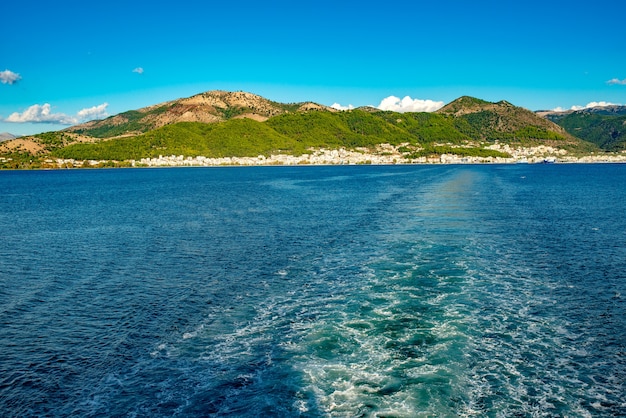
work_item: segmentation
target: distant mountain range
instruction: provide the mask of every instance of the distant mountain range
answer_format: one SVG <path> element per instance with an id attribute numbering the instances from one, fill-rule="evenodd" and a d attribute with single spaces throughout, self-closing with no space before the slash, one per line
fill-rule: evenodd
<path id="1" fill-rule="evenodd" d="M 618 105 L 609 105 L 607 106 L 598 106 L 575 110 L 553 111 L 555 110 L 540 110 L 535 112 L 539 115 L 554 121 L 574 113 L 583 114 L 596 114 L 606 116 L 626 116 L 626 106 Z"/>
<path id="2" fill-rule="evenodd" d="M 12 140 L 16 138 L 16 136 L 6 132 L 2 133 L 0 133 L 0 142 L 10 140 Z"/>
<path id="3" fill-rule="evenodd" d="M 460 97 L 434 113 L 400 113 L 364 107 L 346 111 L 341 111 L 311 102 L 285 104 L 272 101 L 251 93 L 241 92 L 210 91 L 197 95 L 124 112 L 105 119 L 73 126 L 66 129 L 2 142 L 0 154 L 10 154 L 15 158 L 23 154 L 30 160 L 50 157 L 101 160 L 125 160 L 157 157 L 161 155 L 175 155 L 216 157 L 269 155 L 280 153 L 299 155 L 315 148 L 372 149 L 382 143 L 400 147 L 409 155 L 429 155 L 448 152 L 452 146 L 456 153 L 488 155 L 488 146 L 498 143 L 519 147 L 544 145 L 577 153 L 598 152 L 604 143 L 582 140 L 581 130 L 567 123 L 579 113 L 557 114 L 553 112 L 536 113 L 504 101 L 494 103 L 467 96 Z M 615 116 L 588 112 L 584 114 L 600 118 L 618 118 L 623 109 L 604 109 Z"/>
<path id="4" fill-rule="evenodd" d="M 626 150 L 626 106 L 610 105 L 612 106 L 596 107 L 588 108 L 576 111 L 572 110 L 561 112 L 548 111 L 536 112 L 540 115 L 556 123 L 562 127 L 572 135 L 594 144 L 606 151 L 619 151 Z"/>

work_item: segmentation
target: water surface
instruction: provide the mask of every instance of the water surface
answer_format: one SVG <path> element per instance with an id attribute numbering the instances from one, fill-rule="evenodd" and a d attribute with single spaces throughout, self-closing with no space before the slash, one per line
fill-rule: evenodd
<path id="1" fill-rule="evenodd" d="M 3 416 L 300 416 L 308 417 L 561 416 L 626 416 L 626 216 L 626 165 L 488 166 L 297 167 L 38 171 L 0 172 L 0 408 Z"/>

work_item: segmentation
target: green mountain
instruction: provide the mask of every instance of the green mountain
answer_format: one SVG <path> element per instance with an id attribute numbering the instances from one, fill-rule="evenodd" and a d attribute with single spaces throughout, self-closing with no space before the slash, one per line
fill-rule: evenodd
<path id="1" fill-rule="evenodd" d="M 0 152 L 10 157 L 14 167 L 20 159 L 37 162 L 49 157 L 82 160 L 135 160 L 170 155 L 217 157 L 251 156 L 281 154 L 301 155 L 315 149 L 367 149 L 371 151 L 381 144 L 389 144 L 399 149 L 409 158 L 447 153 L 472 156 L 500 156 L 504 154 L 485 148 L 496 142 L 518 146 L 548 145 L 582 152 L 596 149 L 591 145 L 570 135 L 560 126 L 527 110 L 503 101 L 495 103 L 464 96 L 433 113 L 400 113 L 368 108 L 340 111 L 313 103 L 280 104 L 249 93 L 213 91 L 119 114 L 100 121 L 95 121 L 61 130 L 20 139 L 19 148 L 7 140 Z"/>
<path id="2" fill-rule="evenodd" d="M 626 150 L 626 106 L 608 106 L 565 112 L 546 112 L 545 117 L 561 126 L 570 134 L 596 145 L 603 150 L 612 152 Z"/>
<path id="3" fill-rule="evenodd" d="M 51 152 L 55 156 L 63 158 L 107 160 L 137 159 L 162 155 L 173 155 L 219 157 L 234 156 L 243 157 L 283 153 L 300 155 L 312 148 L 339 149 L 372 148 L 379 144 L 386 143 L 394 145 L 407 144 L 417 148 L 426 143 L 431 143 L 448 138 L 458 143 L 460 139 L 469 139 L 454 129 L 450 120 L 439 115 L 418 113 L 406 114 L 379 111 L 374 113 L 359 109 L 346 112 L 339 112 L 324 110 L 312 110 L 278 115 L 261 122 L 247 118 L 232 119 L 217 123 L 180 122 L 162 127 L 137 136 L 116 138 L 95 143 L 78 143 L 59 148 Z"/>
<path id="4" fill-rule="evenodd" d="M 237 118 L 248 118 L 259 121 L 264 121 L 271 117 L 288 112 L 308 109 L 316 106 L 309 103 L 283 104 L 271 101 L 254 94 L 243 92 L 211 91 L 188 97 L 159 104 L 136 110 L 132 110 L 101 120 L 89 122 L 68 128 L 66 132 L 78 134 L 96 138 L 109 138 L 119 136 L 141 134 L 168 125 L 181 122 L 215 123 Z"/>
<path id="5" fill-rule="evenodd" d="M 471 138 L 490 142 L 497 141 L 509 143 L 528 144 L 543 142 L 558 146 L 573 145 L 579 145 L 580 141 L 567 132 L 561 127 L 550 121 L 540 117 L 533 112 L 523 108 L 515 106 L 505 101 L 494 103 L 470 97 L 464 96 L 452 102 L 440 109 L 437 113 L 453 117 L 455 128 Z"/>

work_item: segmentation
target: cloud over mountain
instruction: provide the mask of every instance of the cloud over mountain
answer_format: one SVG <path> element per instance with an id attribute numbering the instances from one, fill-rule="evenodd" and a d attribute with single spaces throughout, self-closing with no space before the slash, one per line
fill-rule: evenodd
<path id="1" fill-rule="evenodd" d="M 42 105 L 36 104 L 31 106 L 22 113 L 15 112 L 5 119 L 5 122 L 22 123 L 48 123 L 66 125 L 70 125 L 95 119 L 100 119 L 108 116 L 106 109 L 109 103 L 104 103 L 100 105 L 80 110 L 75 117 L 62 113 L 52 113 L 52 109 L 50 103 L 46 103 Z"/>
<path id="2" fill-rule="evenodd" d="M 96 119 L 102 119 L 108 116 L 106 109 L 108 107 L 108 103 L 104 103 L 90 108 L 81 109 L 77 114 L 77 118 L 79 119 L 79 122 L 83 122 Z"/>
<path id="3" fill-rule="evenodd" d="M 408 112 L 433 112 L 443 107 L 445 103 L 440 101 L 413 99 L 409 95 L 401 99 L 395 96 L 390 96 L 383 99 L 378 106 L 370 106 L 386 111 L 393 111 L 401 113 Z M 355 109 L 352 104 L 345 106 L 338 103 L 334 103 L 329 107 L 343 111 Z"/>
<path id="4" fill-rule="evenodd" d="M 18 74 L 7 69 L 4 71 L 0 71 L 0 82 L 3 84 L 7 84 L 11 85 L 20 80 L 21 78 L 22 77 Z"/>
<path id="5" fill-rule="evenodd" d="M 412 99 L 411 97 L 407 96 L 401 99 L 395 96 L 390 96 L 383 99 L 378 106 L 378 109 L 399 112 L 401 113 L 406 112 L 433 112 L 443 107 L 445 103 L 441 101 L 435 101 L 427 99 L 426 100 L 418 99 Z"/>
<path id="6" fill-rule="evenodd" d="M 6 122 L 21 123 L 26 123 L 30 122 L 35 123 L 52 123 L 70 125 L 74 123 L 76 119 L 62 113 L 52 113 L 50 103 L 46 103 L 42 105 L 36 104 L 31 106 L 22 113 L 15 112 L 5 119 Z"/>
<path id="7" fill-rule="evenodd" d="M 344 106 L 338 103 L 333 103 L 330 107 L 335 109 L 343 111 L 350 110 L 354 109 L 354 106 L 351 104 L 347 105 L 349 106 Z"/>
<path id="8" fill-rule="evenodd" d="M 590 102 L 584 106 L 578 105 L 574 105 L 567 109 L 560 107 L 560 106 L 554 109 L 553 110 L 553 111 L 558 112 L 562 112 L 567 110 L 571 110 L 575 111 L 592 108 L 596 107 L 617 106 L 621 106 L 621 104 L 618 104 L 604 101 L 600 101 L 598 102 Z"/>

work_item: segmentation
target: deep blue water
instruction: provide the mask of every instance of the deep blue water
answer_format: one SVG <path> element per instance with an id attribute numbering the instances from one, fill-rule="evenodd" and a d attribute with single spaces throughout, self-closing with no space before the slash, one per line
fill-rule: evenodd
<path id="1" fill-rule="evenodd" d="M 171 416 L 452 417 L 456 416 L 521 417 L 626 416 L 626 165 L 488 165 L 484 166 L 397 166 L 94 170 L 0 172 L 0 415 L 4 417 L 45 416 Z"/>

